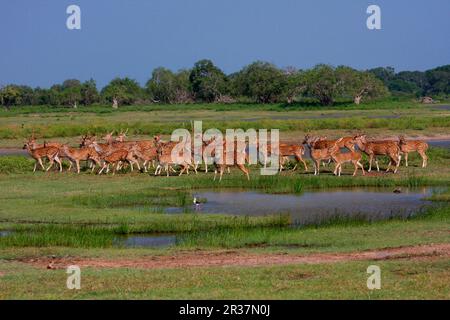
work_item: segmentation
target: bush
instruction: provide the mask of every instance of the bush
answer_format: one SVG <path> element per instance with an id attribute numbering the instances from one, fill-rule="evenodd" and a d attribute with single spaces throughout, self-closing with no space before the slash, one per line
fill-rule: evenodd
<path id="1" fill-rule="evenodd" d="M 29 172 L 33 169 L 34 161 L 31 159 L 26 158 L 22 156 L 3 156 L 5 157 L 0 157 L 0 173 L 5 174 L 20 173 Z"/>

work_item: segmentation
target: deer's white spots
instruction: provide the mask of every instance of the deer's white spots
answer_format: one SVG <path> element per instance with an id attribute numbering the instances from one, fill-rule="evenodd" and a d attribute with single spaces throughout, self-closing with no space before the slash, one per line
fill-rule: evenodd
<path id="1" fill-rule="evenodd" d="M 371 14 L 370 15 L 367 19 L 366 24 L 368 29 L 371 30 L 380 30 L 381 28 L 381 10 L 379 6 L 377 5 L 370 5 L 367 9 L 367 14 Z"/>
<path id="2" fill-rule="evenodd" d="M 77 289 L 78 291 L 81 287 L 81 270 L 79 266 L 75 265 L 71 265 L 66 269 L 66 273 L 70 275 L 67 278 L 66 285 L 69 290 Z"/>
<path id="3" fill-rule="evenodd" d="M 375 265 L 370 265 L 367 269 L 367 273 L 372 275 L 368 276 L 367 283 L 367 287 L 369 290 L 380 289 L 381 289 L 381 270 L 379 266 Z"/>
<path id="4" fill-rule="evenodd" d="M 81 28 L 81 10 L 79 6 L 75 5 L 69 5 L 66 10 L 66 13 L 70 15 L 69 16 L 66 21 L 66 25 L 69 30 L 80 30 Z"/>

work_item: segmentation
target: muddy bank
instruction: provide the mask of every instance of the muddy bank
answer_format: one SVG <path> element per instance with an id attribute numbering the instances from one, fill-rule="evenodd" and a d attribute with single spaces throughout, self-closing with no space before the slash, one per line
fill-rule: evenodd
<path id="1" fill-rule="evenodd" d="M 132 268 L 153 269 L 176 268 L 205 267 L 230 266 L 260 266 L 279 265 L 302 264 L 316 264 L 346 262 L 351 261 L 405 259 L 417 259 L 435 257 L 450 257 L 450 244 L 445 243 L 443 244 L 436 244 L 362 251 L 342 253 L 319 253 L 299 255 L 295 254 L 272 254 L 268 253 L 260 254 L 251 253 L 243 250 L 228 251 L 196 252 L 182 253 L 166 256 L 151 256 L 140 258 L 134 258 L 130 259 L 126 258 L 109 259 L 91 258 L 47 258 L 47 257 L 27 259 L 19 259 L 18 261 L 41 268 L 54 269 L 64 269 L 70 265 L 77 265 L 81 267 L 106 268 Z"/>

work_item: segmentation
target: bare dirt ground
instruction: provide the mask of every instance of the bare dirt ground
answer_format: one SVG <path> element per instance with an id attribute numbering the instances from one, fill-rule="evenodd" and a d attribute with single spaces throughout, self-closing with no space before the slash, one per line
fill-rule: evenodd
<path id="1" fill-rule="evenodd" d="M 450 243 L 436 244 L 363 251 L 344 253 L 319 253 L 300 255 L 291 254 L 253 253 L 239 250 L 229 251 L 200 251 L 164 256 L 154 256 L 135 258 L 130 259 L 126 258 L 109 259 L 99 258 L 79 258 L 75 257 L 53 258 L 46 257 L 29 259 L 21 259 L 20 262 L 26 263 L 40 268 L 55 269 L 63 269 L 70 265 L 77 265 L 81 267 L 108 268 L 130 268 L 153 269 L 200 267 L 235 266 L 258 266 L 304 264 L 316 264 L 371 260 L 408 259 L 420 259 L 450 257 Z"/>

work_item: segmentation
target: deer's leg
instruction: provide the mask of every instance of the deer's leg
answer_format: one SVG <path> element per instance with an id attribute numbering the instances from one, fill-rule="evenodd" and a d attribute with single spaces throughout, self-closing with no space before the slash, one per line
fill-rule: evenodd
<path id="1" fill-rule="evenodd" d="M 386 170 L 387 173 L 390 169 L 392 163 L 392 159 L 390 159 L 388 166 Z"/>
<path id="2" fill-rule="evenodd" d="M 222 166 L 221 165 L 220 171 L 219 182 L 221 182 L 224 171 L 224 167 Z"/>
<path id="3" fill-rule="evenodd" d="M 49 158 L 49 165 L 47 169 L 46 168 L 47 173 L 53 165 L 54 163 L 54 159 L 53 158 Z"/>
<path id="4" fill-rule="evenodd" d="M 76 167 L 78 175 L 80 172 L 80 165 L 79 160 L 74 161 L 76 162 Z"/>
<path id="5" fill-rule="evenodd" d="M 315 160 L 315 175 L 319 175 L 320 173 L 320 168 L 321 160 L 319 159 L 317 160 Z"/>
<path id="6" fill-rule="evenodd" d="M 354 166 L 354 170 L 355 168 L 353 175 L 354 176 L 356 176 L 358 168 L 357 162 L 355 162 L 357 161 L 353 162 Z"/>
<path id="7" fill-rule="evenodd" d="M 422 168 L 425 168 L 427 163 L 427 157 L 425 153 L 426 152 L 420 151 L 419 152 L 419 153 L 422 158 Z"/>
<path id="8" fill-rule="evenodd" d="M 249 172 L 247 168 L 242 164 L 239 164 L 237 165 L 240 170 L 245 174 L 248 180 L 250 180 L 249 177 Z"/>
<path id="9" fill-rule="evenodd" d="M 340 165 L 341 164 L 336 162 L 335 168 L 333 172 L 334 175 L 337 175 L 338 170 L 340 166 Z"/>
<path id="10" fill-rule="evenodd" d="M 55 161 L 58 163 L 59 167 L 59 172 L 62 172 L 63 171 L 62 166 L 62 162 L 56 154 L 55 159 Z"/>
<path id="11" fill-rule="evenodd" d="M 408 153 L 405 153 L 405 166 L 408 167 Z"/>
<path id="12" fill-rule="evenodd" d="M 33 172 L 34 173 L 35 172 L 37 167 L 38 161 L 35 161 Z"/>
<path id="13" fill-rule="evenodd" d="M 100 175 L 106 167 L 107 165 L 107 163 L 105 162 L 98 173 L 98 175 Z"/>
<path id="14" fill-rule="evenodd" d="M 364 167 L 358 160 L 357 165 L 361 168 L 362 172 L 362 175 L 365 175 Z"/>
<path id="15" fill-rule="evenodd" d="M 144 172 L 147 173 L 148 172 L 147 169 L 147 165 L 148 161 L 146 159 L 143 164 Z"/>
<path id="16" fill-rule="evenodd" d="M 45 168 L 42 161 L 42 158 L 38 158 L 38 160 L 37 160 L 43 171 L 45 171 Z"/>
<path id="17" fill-rule="evenodd" d="M 372 163 L 373 159 L 373 155 L 371 153 L 369 156 L 369 167 L 368 172 L 371 172 Z"/>
<path id="18" fill-rule="evenodd" d="M 303 159 L 301 155 L 296 155 L 297 164 L 295 166 L 293 170 L 295 170 L 297 166 L 298 163 L 300 162 L 304 163 L 303 164 L 306 172 L 308 170 L 307 167 L 305 160 Z"/>

